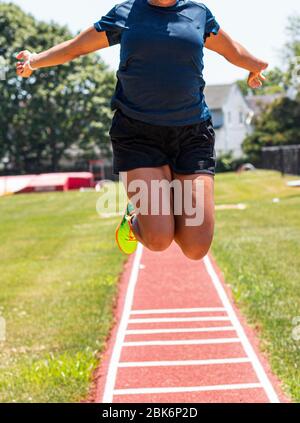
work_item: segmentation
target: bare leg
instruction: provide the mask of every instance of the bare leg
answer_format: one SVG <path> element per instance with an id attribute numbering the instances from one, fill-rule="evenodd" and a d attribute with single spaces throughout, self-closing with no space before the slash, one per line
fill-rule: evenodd
<path id="1" fill-rule="evenodd" d="M 139 202 L 138 206 L 145 209 L 139 212 L 133 222 L 133 230 L 138 240 L 149 249 L 153 251 L 162 251 L 168 248 L 174 239 L 175 222 L 173 212 L 173 204 L 172 191 L 166 189 L 162 189 L 158 198 L 154 199 L 153 192 L 153 180 L 161 184 L 164 180 L 168 185 L 172 180 L 172 173 L 169 166 L 154 168 L 140 168 L 121 174 L 129 199 L 134 201 L 137 192 L 144 191 L 143 199 L 147 206 L 147 211 Z M 140 190 L 130 191 L 133 185 L 144 187 Z M 163 207 L 164 204 L 168 204 L 169 213 L 165 214 Z M 157 209 L 154 215 L 153 210 L 156 205 Z"/>
<path id="2" fill-rule="evenodd" d="M 192 218 L 184 212 L 182 216 L 175 216 L 175 240 L 187 257 L 193 260 L 200 260 L 205 257 L 209 250 L 213 239 L 214 229 L 214 177 L 209 175 L 184 175 L 174 174 L 174 179 L 181 181 L 183 195 L 181 201 L 184 201 L 184 194 L 192 193 L 193 206 L 196 208 L 203 207 L 203 222 L 195 226 L 187 226 L 186 219 Z M 197 201 L 197 195 L 196 185 L 199 180 L 202 185 L 204 190 L 204 205 L 201 201 Z M 191 185 L 184 186 L 184 181 L 191 181 Z M 187 188 L 189 192 L 184 193 Z M 192 189 L 188 188 L 192 186 Z"/>

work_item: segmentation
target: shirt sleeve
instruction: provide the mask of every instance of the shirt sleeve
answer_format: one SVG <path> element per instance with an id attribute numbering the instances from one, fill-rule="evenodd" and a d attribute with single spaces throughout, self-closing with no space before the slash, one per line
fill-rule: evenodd
<path id="1" fill-rule="evenodd" d="M 205 40 L 209 37 L 212 32 L 215 35 L 217 35 L 220 29 L 220 26 L 213 15 L 211 11 L 207 8 L 206 9 L 206 19 L 205 32 L 204 36 Z"/>
<path id="2" fill-rule="evenodd" d="M 116 6 L 108 12 L 105 16 L 102 16 L 102 18 L 94 24 L 94 28 L 99 32 L 105 31 L 110 45 L 111 46 L 121 43 L 120 42 L 122 27 L 118 26 L 116 12 Z"/>

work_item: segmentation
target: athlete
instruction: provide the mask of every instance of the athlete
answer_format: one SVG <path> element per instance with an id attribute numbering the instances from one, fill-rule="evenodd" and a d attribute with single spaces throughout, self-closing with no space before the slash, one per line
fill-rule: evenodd
<path id="1" fill-rule="evenodd" d="M 205 5 L 192 0 L 127 0 L 117 5 L 93 25 L 74 38 L 38 54 L 33 54 L 26 50 L 18 54 L 17 74 L 27 79 L 36 69 L 60 65 L 79 57 L 117 44 L 121 46 L 120 63 L 117 75 L 117 84 L 111 105 L 115 112 L 110 131 L 114 160 L 114 172 L 121 175 L 127 189 L 129 202 L 125 215 L 116 231 L 116 239 L 121 250 L 128 255 L 136 251 L 138 241 L 153 251 L 164 251 L 175 240 L 187 257 L 194 260 L 201 260 L 210 249 L 214 231 L 214 180 L 216 160 L 215 153 L 215 136 L 210 112 L 205 102 L 203 71 L 204 47 L 221 55 L 234 65 L 249 71 L 248 85 L 252 88 L 259 88 L 265 79 L 262 72 L 269 66 L 266 62 L 253 56 L 239 43 L 233 40 L 219 25 L 212 13 Z M 192 204 L 202 208 L 202 224 L 192 225 L 187 224 L 189 215 L 182 206 L 182 213 L 175 213 L 174 190 L 162 190 L 161 203 L 153 213 L 151 189 L 153 181 L 181 184 L 181 200 L 191 197 Z M 146 189 L 147 212 L 137 212 L 137 204 L 133 202 L 134 193 L 128 188 L 134 181 L 142 181 Z M 198 205 L 196 188 L 200 181 L 204 190 L 204 204 Z M 170 204 L 170 212 L 165 214 L 162 205 Z"/>

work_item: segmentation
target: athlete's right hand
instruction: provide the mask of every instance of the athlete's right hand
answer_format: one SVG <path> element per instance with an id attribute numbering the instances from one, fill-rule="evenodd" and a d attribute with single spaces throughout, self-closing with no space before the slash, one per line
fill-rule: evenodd
<path id="1" fill-rule="evenodd" d="M 17 60 L 24 60 L 22 61 L 18 61 L 16 67 L 16 71 L 17 75 L 24 78 L 28 78 L 32 75 L 33 71 L 29 68 L 28 63 L 29 57 L 30 59 L 31 53 L 27 50 L 23 50 L 25 51 L 21 51 L 16 57 Z"/>

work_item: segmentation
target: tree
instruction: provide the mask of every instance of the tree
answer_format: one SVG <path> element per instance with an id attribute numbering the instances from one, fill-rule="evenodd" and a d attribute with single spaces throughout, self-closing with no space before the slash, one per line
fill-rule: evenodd
<path id="1" fill-rule="evenodd" d="M 15 73 L 15 54 L 21 50 L 25 49 L 40 52 L 73 36 L 68 29 L 52 22 L 49 24 L 37 21 L 30 15 L 25 13 L 15 4 L 0 3 L 0 48 L 5 49 L 5 57 L 9 68 L 6 81 L 0 81 L 0 159 L 8 154 L 14 170 L 22 173 L 50 170 L 55 171 L 59 169 L 61 160 L 68 157 L 71 149 L 76 151 L 77 158 L 109 157 L 111 153 L 108 133 L 111 117 L 110 100 L 115 86 L 115 77 L 97 54 L 82 57 L 65 65 L 54 68 L 41 69 L 27 80 L 17 77 Z"/>
<path id="2" fill-rule="evenodd" d="M 287 77 L 288 83 L 294 87 L 300 93 L 300 14 L 289 17 L 288 24 L 286 30 L 287 35 L 289 41 L 285 44 L 284 51 L 284 58 L 289 65 L 288 68 Z"/>
<path id="3" fill-rule="evenodd" d="M 259 162 L 262 147 L 282 145 L 289 145 L 300 144 L 300 100 L 292 100 L 286 97 L 278 99 L 265 110 L 256 120 L 254 133 L 246 138 L 243 145 L 243 152 L 255 163 Z"/>
<path id="4" fill-rule="evenodd" d="M 286 74 L 277 67 L 265 73 L 266 79 L 264 83 L 262 88 L 258 89 L 251 89 L 248 85 L 247 80 L 238 80 L 238 84 L 244 96 L 250 95 L 267 95 L 280 93 L 284 93 L 286 89 Z"/>
<path id="5" fill-rule="evenodd" d="M 296 14 L 291 16 L 288 18 L 288 23 L 286 28 L 286 32 L 288 41 L 285 45 L 284 49 L 285 55 L 286 58 L 290 58 L 290 59 L 296 56 L 299 57 L 300 55 L 300 14 Z"/>
<path id="6" fill-rule="evenodd" d="M 244 153 L 248 155 L 249 159 L 255 163 L 259 162 L 262 148 L 266 146 L 289 145 L 300 144 L 300 95 L 287 97 L 288 94 L 276 100 L 263 111 L 260 116 L 256 117 L 254 124 L 255 129 L 253 133 L 245 139 L 243 146 Z M 278 86 L 284 87 L 284 95 L 292 84 L 299 94 L 300 78 L 295 78 L 295 70 L 297 66 L 300 70 L 300 15 L 295 15 L 289 18 L 286 31 L 288 36 L 288 41 L 285 45 L 284 50 L 284 58 L 288 66 L 285 72 L 278 69 L 271 71 L 265 87 L 256 93 L 269 93 L 270 88 L 275 93 Z M 245 87 L 244 82 L 240 83 Z"/>
<path id="7" fill-rule="evenodd" d="M 288 42 L 286 42 L 282 51 L 282 56 L 283 62 L 287 65 L 284 70 L 277 67 L 265 73 L 267 79 L 264 83 L 262 88 L 258 90 L 251 89 L 248 87 L 247 80 L 240 80 L 238 83 L 244 95 L 252 94 L 253 95 L 265 95 L 281 93 L 285 93 L 292 82 L 294 72 L 296 67 L 300 68 L 300 14 L 289 16 L 286 31 Z M 299 76 L 299 82 L 300 80 L 300 74 Z"/>

